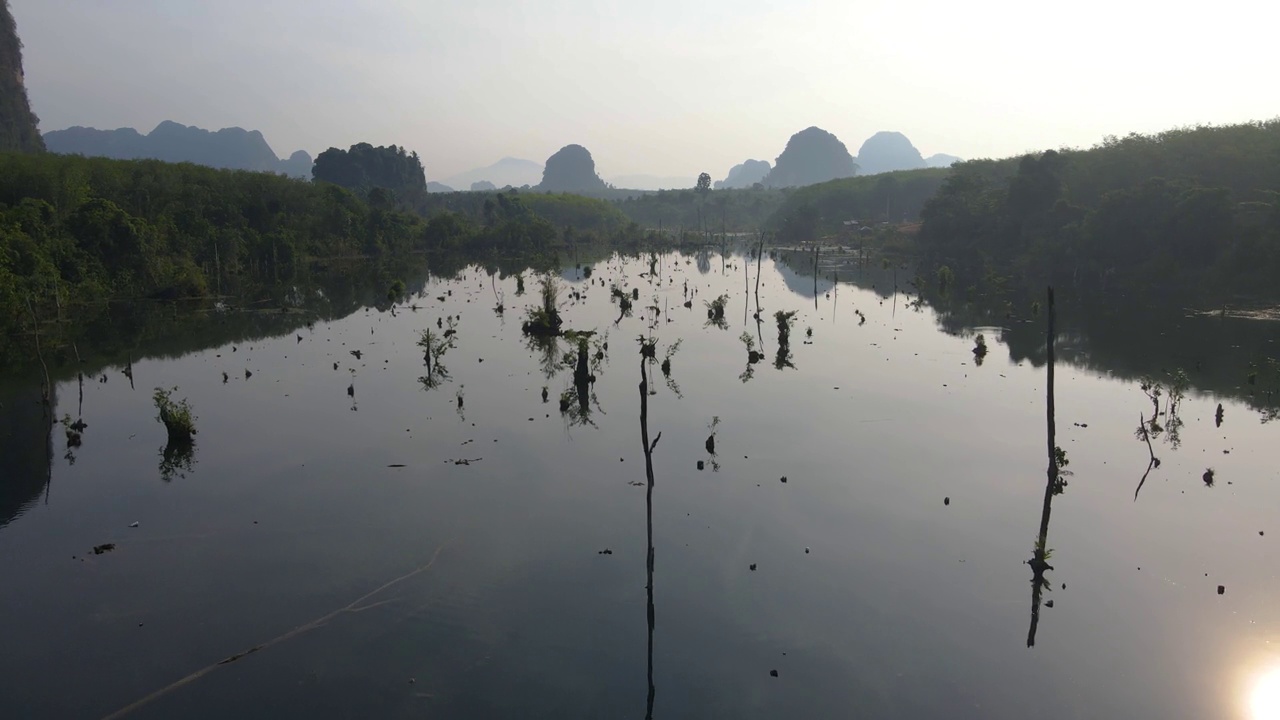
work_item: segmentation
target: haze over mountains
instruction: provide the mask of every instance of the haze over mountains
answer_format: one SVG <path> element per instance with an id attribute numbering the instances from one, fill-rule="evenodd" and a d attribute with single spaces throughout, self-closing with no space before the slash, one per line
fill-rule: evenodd
<path id="1" fill-rule="evenodd" d="M 879 132 L 864 142 L 857 157 L 850 155 L 847 148 L 836 136 L 817 127 L 811 127 L 791 137 L 779 158 L 777 167 L 765 160 L 749 159 L 731 168 L 725 179 L 714 182 L 714 189 L 750 188 L 757 182 L 769 187 L 800 187 L 839 178 L 929 167 L 946 167 L 961 160 L 956 156 L 939 153 L 926 159 L 901 132 Z M 483 183 L 490 183 L 495 188 L 528 186 L 543 189 L 551 187 L 543 183 L 544 166 L 533 161 L 506 157 L 489 166 L 472 170 L 438 181 L 428 182 L 428 191 L 441 192 L 488 189 Z M 651 191 L 666 189 L 688 189 L 696 185 L 696 177 L 633 174 L 608 177 L 607 184 L 616 188 Z M 603 189 L 590 178 L 600 179 L 591 160 L 589 172 L 586 163 L 591 153 L 577 144 L 564 148 L 579 148 L 585 155 L 576 152 L 580 166 L 570 163 L 573 180 L 554 178 L 552 185 L 560 191 L 585 192 Z M 576 190 L 565 190 L 571 186 L 580 188 Z"/>
<path id="2" fill-rule="evenodd" d="M 304 151 L 297 151 L 287 159 L 281 160 L 270 147 L 259 131 L 248 131 L 238 127 L 226 128 L 213 132 L 192 126 L 185 126 L 172 121 L 164 121 L 148 134 L 144 135 L 132 128 L 105 130 L 76 126 L 65 130 L 47 132 L 44 136 L 45 145 L 50 152 L 122 159 L 155 159 L 170 162 L 190 162 L 213 167 L 277 173 L 309 179 L 311 175 L 312 157 Z"/>

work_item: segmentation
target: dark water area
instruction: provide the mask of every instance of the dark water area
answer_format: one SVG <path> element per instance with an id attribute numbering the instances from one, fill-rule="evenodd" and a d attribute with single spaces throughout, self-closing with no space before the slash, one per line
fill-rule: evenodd
<path id="1" fill-rule="evenodd" d="M 1062 293 L 1057 304 L 1056 443 L 1065 453 L 1065 487 L 1046 493 L 1046 310 L 1029 297 L 981 303 L 912 288 L 905 268 L 857 265 L 780 251 L 762 260 L 757 324 L 755 258 L 716 252 L 609 258 L 558 272 L 564 327 L 586 332 L 588 385 L 576 385 L 577 344 L 565 338 L 532 341 L 521 332 L 525 308 L 539 303 L 539 275 L 492 268 L 381 270 L 290 288 L 251 307 L 165 316 L 124 314 L 82 336 L 79 367 L 62 352 L 53 362 L 55 408 L 46 413 L 30 371 L 0 377 L 0 718 L 725 717 L 1076 718 L 1080 717 L 1263 718 L 1280 711 L 1280 612 L 1276 611 L 1280 427 L 1272 420 L 1276 323 L 1102 306 Z M 151 396 L 159 386 L 191 401 L 198 431 L 191 448 L 169 448 Z M 775 311 L 796 311 L 788 347 L 780 348 Z M 441 344 L 429 371 L 418 340 L 425 329 Z M 727 294 L 723 321 L 709 322 L 705 303 Z M 408 296 L 388 301 L 387 285 L 399 275 Z M 86 423 L 72 447 L 62 417 Z M 1049 570 L 1032 573 L 1041 536 Z M 972 351 L 979 332 L 989 348 L 981 365 Z M 750 364 L 744 333 L 763 358 Z M 610 287 L 633 302 L 625 314 Z"/>

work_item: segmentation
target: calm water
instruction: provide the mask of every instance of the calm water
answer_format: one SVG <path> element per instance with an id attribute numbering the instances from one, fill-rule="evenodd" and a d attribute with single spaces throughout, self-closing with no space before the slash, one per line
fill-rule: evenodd
<path id="1" fill-rule="evenodd" d="M 0 531 L 0 718 L 41 718 L 284 718 L 410 717 L 655 718 L 893 717 L 898 718 L 1261 718 L 1280 711 L 1279 424 L 1266 422 L 1245 380 L 1248 354 L 1270 352 L 1278 332 L 1271 324 L 1190 319 L 1114 328 L 1064 299 L 1057 383 L 1057 443 L 1067 452 L 1068 487 L 1053 499 L 1046 545 L 1052 549 L 1033 647 L 1027 647 L 1033 602 L 1031 559 L 1046 509 L 1044 317 L 969 318 L 955 305 L 939 311 L 892 291 L 889 270 L 838 285 L 765 258 L 759 292 L 764 323 L 753 322 L 755 267 L 738 258 L 666 256 L 657 264 L 618 257 L 560 275 L 566 327 L 598 331 L 590 413 L 558 402 L 573 387 L 568 342 L 541 349 L 521 336 L 523 308 L 537 301 L 536 277 L 497 279 L 474 267 L 455 279 L 406 278 L 418 294 L 389 311 L 385 302 L 270 337 L 157 356 L 136 348 L 132 387 L 119 366 L 93 371 L 80 392 L 74 373 L 58 384 L 56 415 L 85 421 L 82 446 L 67 450 L 61 425 L 52 426 L 51 466 L 37 388 L 12 380 L 3 385 Z M 1153 409 L 1136 376 L 1181 366 L 1191 375 L 1176 445 L 1165 428 L 1151 446 L 1161 461 L 1134 497 L 1151 455 L 1135 429 Z M 654 362 L 646 409 L 653 448 L 653 641 L 647 620 L 646 474 L 640 422 L 641 336 L 653 335 L 659 363 L 678 339 L 669 381 Z M 150 391 L 176 385 L 199 416 L 194 455 L 166 459 Z M 446 316 L 461 316 L 433 388 L 426 388 L 418 334 Z M 774 310 L 797 310 L 788 366 L 777 367 Z M 708 325 L 703 301 L 729 293 L 725 328 Z M 609 285 L 640 290 L 632 316 L 620 318 Z M 991 351 L 979 368 L 968 323 L 978 322 Z M 764 359 L 749 373 L 743 331 L 763 343 Z"/>

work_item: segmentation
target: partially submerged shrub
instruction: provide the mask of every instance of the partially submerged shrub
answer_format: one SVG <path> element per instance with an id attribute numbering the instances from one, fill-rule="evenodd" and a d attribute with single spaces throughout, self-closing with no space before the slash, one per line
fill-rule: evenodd
<path id="1" fill-rule="evenodd" d="M 540 305 L 528 309 L 526 319 L 522 329 L 525 334 L 540 336 L 557 336 L 561 334 L 563 322 L 558 311 L 559 288 L 553 276 L 548 275 L 542 278 L 539 293 Z"/>
<path id="2" fill-rule="evenodd" d="M 189 403 L 186 398 L 175 401 L 172 396 L 177 391 L 175 387 L 169 390 L 161 388 L 156 388 L 153 395 L 153 399 L 158 411 L 157 420 L 165 426 L 170 442 L 191 442 L 196 433 L 195 418 Z"/>
<path id="3" fill-rule="evenodd" d="M 713 320 L 719 320 L 724 318 L 726 308 L 729 297 L 727 294 L 722 294 L 715 299 L 705 303 L 707 310 L 708 319 Z"/>

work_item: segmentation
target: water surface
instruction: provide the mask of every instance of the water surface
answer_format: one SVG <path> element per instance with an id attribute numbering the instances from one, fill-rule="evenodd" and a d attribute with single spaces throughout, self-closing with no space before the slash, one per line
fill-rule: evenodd
<path id="1" fill-rule="evenodd" d="M 573 397 L 572 343 L 538 346 L 520 332 L 524 308 L 537 302 L 536 275 L 498 277 L 472 266 L 455 278 L 406 277 L 413 295 L 390 307 L 377 286 L 347 293 L 331 309 L 178 351 L 134 350 L 131 383 L 118 366 L 58 372 L 55 416 L 85 421 L 81 447 L 67 449 L 62 426 L 42 419 L 38 385 L 12 377 L 2 383 L 0 513 L 0 713 L 3 717 L 269 718 L 390 717 L 891 717 L 908 718 L 1251 717 L 1256 688 L 1280 675 L 1276 510 L 1280 505 L 1279 427 L 1264 413 L 1268 373 L 1247 384 L 1248 363 L 1271 354 L 1277 330 L 1267 323 L 1170 316 L 1123 324 L 1078 300 L 1062 299 L 1056 387 L 1057 442 L 1069 460 L 1065 491 L 1050 497 L 1049 564 L 1032 647 L 1028 643 L 1033 607 L 1032 559 L 1046 502 L 1044 319 L 1022 302 L 1007 317 L 894 291 L 893 270 L 821 266 L 818 283 L 796 256 L 763 259 L 756 324 L 755 262 L 708 253 L 609 259 L 559 273 L 565 326 L 590 331 L 595 379 L 585 415 Z M 1190 377 L 1176 439 L 1166 429 L 1148 446 L 1134 431 L 1153 409 L 1137 378 L 1180 368 Z M 194 453 L 166 459 L 151 390 L 176 386 L 198 415 Z M 658 341 L 646 401 L 654 476 L 650 519 L 640 419 L 641 337 Z M 451 316 L 457 333 L 430 384 L 417 338 Z M 789 355 L 779 359 L 774 312 L 796 310 Z M 652 646 L 646 607 L 647 520 L 653 532 Z M 704 301 L 729 294 L 724 328 L 708 323 Z M 622 316 L 609 287 L 639 291 L 631 316 Z M 753 336 L 765 359 L 749 366 L 742 333 Z M 991 351 L 979 367 L 970 349 L 981 331 Z M 678 339 L 668 383 L 659 364 Z M 1152 452 L 1161 459 L 1134 500 Z"/>

